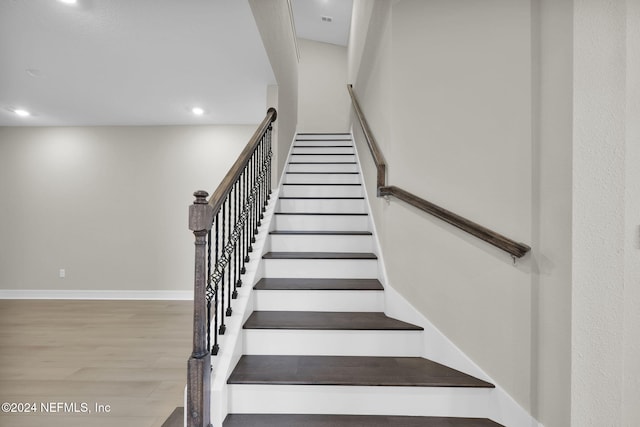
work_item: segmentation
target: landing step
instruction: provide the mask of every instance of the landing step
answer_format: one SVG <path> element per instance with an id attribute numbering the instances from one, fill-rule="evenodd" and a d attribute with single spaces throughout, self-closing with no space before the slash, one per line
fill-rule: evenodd
<path id="1" fill-rule="evenodd" d="M 408 416 L 383 416 L 361 415 L 324 415 L 302 414 L 229 414 L 223 423 L 223 427 L 504 427 L 501 425 L 488 419 L 474 418 L 428 417 Z"/>
<path id="2" fill-rule="evenodd" d="M 291 230 L 273 230 L 268 234 L 277 235 L 335 235 L 348 236 L 352 235 L 361 236 L 371 236 L 373 232 L 367 231 L 321 231 Z"/>
<path id="3" fill-rule="evenodd" d="M 284 329 L 307 330 L 398 330 L 424 330 L 421 327 L 388 317 L 383 312 L 326 312 L 304 311 L 254 311 L 244 325 L 244 329 Z"/>
<path id="4" fill-rule="evenodd" d="M 344 291 L 351 290 L 376 291 L 382 291 L 383 287 L 377 279 L 322 279 L 300 278 L 262 278 L 255 284 L 254 289 L 259 290 L 328 290 Z"/>
<path id="5" fill-rule="evenodd" d="M 453 387 L 494 388 L 494 385 L 456 370 L 421 357 L 377 357 L 355 356 L 281 356 L 259 355 L 243 355 L 228 379 L 227 384 L 311 385 L 417 387 Z"/>
<path id="6" fill-rule="evenodd" d="M 306 259 L 304 260 L 315 259 L 347 260 L 356 259 L 377 259 L 376 255 L 372 253 L 362 253 L 340 252 L 269 252 L 263 255 L 263 259 Z"/>

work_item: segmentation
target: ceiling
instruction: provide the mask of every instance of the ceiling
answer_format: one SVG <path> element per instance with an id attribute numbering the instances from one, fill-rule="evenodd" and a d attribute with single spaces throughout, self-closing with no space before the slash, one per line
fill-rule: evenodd
<path id="1" fill-rule="evenodd" d="M 219 124 L 258 123 L 264 116 L 266 108 L 266 86 L 276 82 L 247 1 L 227 0 L 78 0 L 74 6 L 55 0 L 0 0 L 0 125 L 18 126 Z M 15 109 L 27 109 L 32 115 L 28 117 L 17 117 Z M 196 117 L 190 110 L 195 106 L 203 108 L 204 114 Z"/>
<path id="2" fill-rule="evenodd" d="M 298 37 L 328 43 L 344 46 L 347 46 L 348 42 L 351 20 L 353 0 L 292 0 L 292 5 L 296 29 Z M 322 16 L 332 18 L 331 22 L 322 21 Z"/>

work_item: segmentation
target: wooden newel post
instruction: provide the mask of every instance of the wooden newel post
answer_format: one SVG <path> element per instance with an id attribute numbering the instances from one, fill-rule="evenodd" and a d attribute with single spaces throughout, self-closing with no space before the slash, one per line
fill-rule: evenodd
<path id="1" fill-rule="evenodd" d="M 193 350 L 188 362 L 187 405 L 185 409 L 187 417 L 187 427 L 210 427 L 210 394 L 211 360 L 209 350 L 207 346 L 207 318 L 206 301 L 207 271 L 207 235 L 212 226 L 213 218 L 213 209 L 207 202 L 208 193 L 204 191 L 198 191 L 193 194 L 196 198 L 194 202 L 189 208 L 189 228 L 195 236 L 195 260 Z"/>

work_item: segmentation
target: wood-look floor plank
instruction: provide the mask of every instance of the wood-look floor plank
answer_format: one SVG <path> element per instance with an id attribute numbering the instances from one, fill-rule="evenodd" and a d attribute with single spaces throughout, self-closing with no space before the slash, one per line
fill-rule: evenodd
<path id="1" fill-rule="evenodd" d="M 0 402 L 85 402 L 91 405 L 98 403 L 111 405 L 111 412 L 102 414 L 63 413 L 35 414 L 0 414 L 0 426 L 23 427 L 41 426 L 54 427 L 128 427 L 160 427 L 175 408 L 183 404 L 183 392 L 186 381 L 186 364 L 191 348 L 192 301 L 90 301 L 68 300 L 0 300 Z"/>

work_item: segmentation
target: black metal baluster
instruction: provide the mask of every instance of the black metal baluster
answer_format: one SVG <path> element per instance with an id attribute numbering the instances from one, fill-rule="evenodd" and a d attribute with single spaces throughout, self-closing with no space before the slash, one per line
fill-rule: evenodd
<path id="1" fill-rule="evenodd" d="M 261 218 L 264 218 L 264 212 L 266 212 L 266 207 L 268 203 L 267 198 L 267 193 L 266 170 L 267 152 L 266 148 L 267 138 L 266 133 L 264 134 L 261 142 L 262 150 L 262 158 L 261 169 L 262 183 L 261 187 L 262 197 L 262 211 Z"/>
<path id="2" fill-rule="evenodd" d="M 207 234 L 207 238 L 206 242 L 207 248 L 207 302 L 206 300 L 207 308 L 207 342 L 206 347 L 207 349 L 211 348 L 211 308 L 212 302 L 210 298 L 214 296 L 209 297 L 209 293 L 211 288 L 211 249 L 212 233 L 211 228 Z"/>
<path id="3" fill-rule="evenodd" d="M 264 140 L 264 136 L 261 138 L 257 148 L 257 175 L 258 189 L 257 187 L 258 193 L 258 208 L 257 212 L 258 214 L 258 218 L 257 225 L 261 227 L 261 220 L 264 218 L 262 208 L 263 204 L 262 197 L 263 196 L 262 191 L 262 187 L 260 183 L 261 172 L 262 164 L 262 145 Z"/>
<path id="4" fill-rule="evenodd" d="M 214 327 L 213 331 L 214 339 L 214 343 L 210 353 L 213 355 L 217 355 L 219 350 L 218 339 L 218 306 L 219 302 L 218 291 L 218 285 L 217 280 L 214 284 L 214 315 Z M 214 269 L 217 265 L 219 256 L 218 254 L 219 234 L 219 214 L 216 215 L 215 224 L 216 230 L 215 235 L 214 256 Z"/>
<path id="5" fill-rule="evenodd" d="M 272 193 L 272 172 L 271 167 L 272 145 L 272 126 L 270 125 L 267 131 L 268 135 L 268 154 L 269 158 L 268 163 L 268 197 L 270 200 L 270 196 Z"/>
<path id="6" fill-rule="evenodd" d="M 231 253 L 228 254 L 229 257 L 226 262 L 227 274 L 227 296 L 228 300 L 226 312 L 227 317 L 231 316 L 232 312 L 231 303 L 232 292 L 231 289 L 232 285 L 231 264 Z M 229 240 L 231 240 L 232 226 L 231 213 L 232 207 L 232 196 L 229 192 L 228 198 L 229 206 L 227 214 L 228 224 L 229 229 L 228 230 Z"/>
<path id="7" fill-rule="evenodd" d="M 254 151 L 253 156 L 253 179 L 254 201 L 254 218 L 252 234 L 252 243 L 256 242 L 255 236 L 256 236 L 258 232 L 257 225 L 258 227 L 258 222 L 259 212 L 258 214 L 259 206 L 259 200 L 258 202 L 259 195 L 257 189 L 258 176 L 257 174 L 258 164 L 257 151 Z"/>
<path id="8" fill-rule="evenodd" d="M 242 246 L 242 263 L 241 274 L 246 274 L 246 267 L 245 265 L 249 260 L 247 249 L 246 233 L 247 227 L 247 218 L 245 215 L 244 221 L 242 228 L 241 236 Z M 247 201 L 246 176 L 246 167 L 242 173 L 241 178 L 242 198 L 241 196 L 242 206 L 242 214 L 244 217 L 245 213 L 245 208 Z"/>
<path id="9" fill-rule="evenodd" d="M 219 333 L 221 335 L 225 334 L 226 328 L 225 321 L 223 313 L 224 313 L 225 300 L 224 295 L 225 294 L 224 265 L 221 265 L 221 292 L 221 323 Z M 225 220 L 226 207 L 228 199 L 223 202 L 222 211 L 222 226 L 221 251 L 220 249 L 221 258 L 224 259 L 225 257 L 225 250 L 224 252 L 226 238 L 225 240 L 226 227 Z"/>
<path id="10" fill-rule="evenodd" d="M 233 262 L 234 276 L 234 288 L 232 296 L 232 299 L 237 299 L 238 294 L 237 290 L 239 279 L 239 240 L 234 238 L 234 251 Z M 234 235 L 236 233 L 240 219 L 238 211 L 238 184 L 237 180 L 233 187 L 234 197 Z M 241 280 L 240 285 L 241 287 Z"/>

